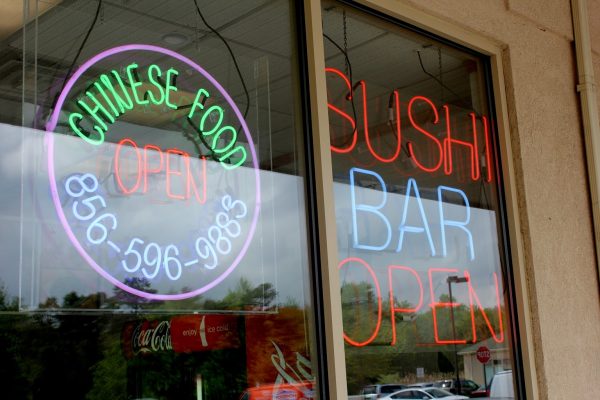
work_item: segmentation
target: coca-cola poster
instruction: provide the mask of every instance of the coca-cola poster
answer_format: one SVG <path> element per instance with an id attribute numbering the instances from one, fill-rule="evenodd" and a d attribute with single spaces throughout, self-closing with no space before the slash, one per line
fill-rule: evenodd
<path id="1" fill-rule="evenodd" d="M 173 350 L 179 353 L 183 353 L 234 348 L 240 347 L 239 333 L 237 321 L 239 317 L 231 315 L 207 314 L 209 315 L 190 315 L 173 317 L 171 320 L 171 331 Z"/>
<path id="2" fill-rule="evenodd" d="M 315 398 L 314 389 L 314 377 L 312 371 L 306 334 L 306 322 L 303 310 L 292 308 L 282 308 L 277 314 L 257 315 L 247 316 L 245 321 L 248 393 L 252 399 L 308 399 Z"/>
<path id="3" fill-rule="evenodd" d="M 234 348 L 238 348 L 240 344 L 238 325 L 238 317 L 232 315 L 210 314 L 205 315 L 193 314 L 173 317 L 169 320 L 142 320 L 129 322 L 124 325 L 122 332 L 123 354 L 129 359 L 139 355 L 160 352 L 186 353 Z"/>

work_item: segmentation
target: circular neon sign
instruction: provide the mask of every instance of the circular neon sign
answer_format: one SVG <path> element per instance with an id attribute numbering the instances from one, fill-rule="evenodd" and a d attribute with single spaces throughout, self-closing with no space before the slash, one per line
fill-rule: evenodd
<path id="1" fill-rule="evenodd" d="M 257 227 L 261 201 L 259 167 L 253 142 L 245 120 L 231 97 L 213 76 L 188 58 L 171 50 L 151 45 L 133 44 L 113 48 L 98 54 L 83 64 L 66 83 L 46 127 L 50 189 L 54 205 L 65 232 L 79 253 L 94 270 L 114 285 L 134 295 L 155 300 L 179 300 L 196 296 L 213 288 L 230 275 L 246 255 Z M 133 129 L 130 124 L 117 124 L 120 117 L 139 107 L 160 107 L 167 112 L 176 113 L 188 122 L 211 155 L 211 159 L 191 156 L 188 152 L 177 148 L 163 148 L 155 144 L 140 145 L 131 137 L 110 136 L 115 131 Z M 189 104 L 176 104 L 179 71 L 174 64 L 184 66 L 188 78 L 195 73 L 195 88 Z M 167 201 L 146 202 L 153 181 L 162 182 Z M 121 67 L 121 72 L 114 69 L 89 82 L 80 82 L 85 73 L 91 76 L 100 64 Z M 101 159 L 111 153 L 110 174 L 104 177 L 97 172 L 100 168 L 89 160 Z M 75 95 L 75 107 L 66 107 L 67 99 L 76 86 L 86 88 Z M 59 124 L 83 140 L 69 136 L 53 134 Z M 151 62 L 158 57 L 168 69 Z M 108 143 L 105 139 L 122 137 L 118 143 Z M 112 182 L 116 191 L 107 189 L 107 182 Z M 140 58 L 147 62 L 147 67 L 139 67 Z M 243 132 L 242 140 L 238 140 L 238 129 Z"/>

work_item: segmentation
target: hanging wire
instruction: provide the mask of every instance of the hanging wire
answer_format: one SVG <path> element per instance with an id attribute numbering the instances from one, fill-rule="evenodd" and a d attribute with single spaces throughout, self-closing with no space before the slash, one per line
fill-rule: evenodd
<path id="1" fill-rule="evenodd" d="M 420 50 L 416 51 L 418 57 L 419 63 L 421 68 L 424 73 L 433 79 L 454 96 L 455 96 L 457 101 L 462 105 L 460 106 L 466 109 L 469 109 L 470 107 L 462 98 L 459 94 L 446 85 L 437 77 L 426 70 L 424 66 Z"/>
<path id="2" fill-rule="evenodd" d="M 327 34 L 323 33 L 323 37 L 333 44 L 344 57 L 345 71 L 346 75 L 349 79 L 351 87 L 351 91 L 347 94 L 346 99 L 351 102 L 352 111 L 355 123 L 355 126 L 351 135 L 349 135 L 349 141 L 351 141 L 353 136 L 357 131 L 358 127 L 356 107 L 354 101 L 354 92 L 362 82 L 361 80 L 354 83 L 352 67 L 348 54 L 348 29 L 346 12 L 345 8 L 342 12 L 342 17 L 343 39 L 344 40 L 343 47 L 341 46 Z M 391 108 L 393 103 L 393 91 L 388 98 L 388 108 Z M 401 146 L 402 151 L 410 158 L 411 156 L 406 146 L 402 145 Z M 393 128 L 389 122 L 388 125 L 393 131 Z"/>
<path id="3" fill-rule="evenodd" d="M 344 56 L 347 69 L 347 75 L 349 79 L 352 89 L 350 93 L 349 92 L 345 99 L 350 100 L 354 119 L 355 122 L 357 120 L 357 114 L 355 105 L 354 100 L 353 92 L 358 84 L 352 84 L 353 80 L 352 73 L 352 68 L 347 52 L 337 43 L 329 36 L 323 32 L 323 37 L 332 43 L 340 52 Z M 350 138 L 356 133 L 357 129 L 356 122 L 355 126 Z"/>
<path id="4" fill-rule="evenodd" d="M 250 98 L 248 90 L 244 79 L 232 49 L 226 39 L 214 28 L 207 22 L 198 5 L 197 0 L 193 0 L 198 14 L 202 20 L 205 25 L 221 40 L 226 47 L 231 57 L 241 82 L 245 94 L 246 100 L 246 105 L 244 113 L 244 119 L 246 118 L 248 113 L 250 102 Z"/>
<path id="5" fill-rule="evenodd" d="M 348 43 L 347 26 L 347 22 L 346 11 L 344 8 L 343 13 L 343 29 L 344 49 L 344 53 L 347 55 L 348 51 Z M 348 77 L 349 75 L 349 62 L 348 57 L 346 57 L 345 60 L 345 72 Z"/>
<path id="6" fill-rule="evenodd" d="M 85 36 L 74 58 L 71 63 L 63 80 L 60 90 L 56 93 L 51 105 L 51 110 L 55 107 L 59 96 L 65 88 L 67 82 L 70 77 L 73 70 L 90 36 L 96 24 L 102 8 L 102 0 L 98 0 L 98 5 L 95 14 L 94 18 L 91 23 Z M 86 134 L 86 132 L 83 133 Z"/>
<path id="7" fill-rule="evenodd" d="M 244 121 L 248 114 L 249 109 L 250 105 L 250 99 L 249 92 L 242 74 L 238 64 L 237 59 L 232 50 L 227 40 L 214 28 L 209 24 L 202 13 L 198 4 L 196 0 L 194 0 L 194 4 L 197 12 L 202 21 L 206 27 L 220 39 L 226 47 L 230 55 L 233 62 L 243 88 L 246 99 L 246 104 L 245 109 L 243 115 Z M 203 144 L 210 150 L 212 159 L 216 159 L 214 151 L 206 142 L 200 133 L 199 137 Z M 198 128 L 192 123 L 190 119 L 187 119 L 194 128 Z M 242 128 L 241 123 L 237 131 L 239 132 Z"/>

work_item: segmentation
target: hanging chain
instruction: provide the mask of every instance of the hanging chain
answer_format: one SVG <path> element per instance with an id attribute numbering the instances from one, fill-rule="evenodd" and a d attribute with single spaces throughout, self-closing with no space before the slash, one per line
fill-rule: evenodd
<path id="1" fill-rule="evenodd" d="M 344 8 L 343 13 L 343 29 L 344 43 L 345 63 L 345 70 L 346 76 L 349 76 L 348 52 L 348 48 L 347 27 L 347 23 L 346 12 Z"/>
<path id="2" fill-rule="evenodd" d="M 438 47 L 438 61 L 439 75 L 440 83 L 441 99 L 440 99 L 443 104 L 444 101 L 444 85 L 443 81 L 442 62 L 442 56 L 441 47 Z"/>

